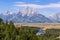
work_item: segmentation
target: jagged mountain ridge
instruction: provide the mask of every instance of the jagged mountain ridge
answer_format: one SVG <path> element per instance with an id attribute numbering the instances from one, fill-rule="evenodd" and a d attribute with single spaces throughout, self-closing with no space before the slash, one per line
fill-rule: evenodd
<path id="1" fill-rule="evenodd" d="M 25 23 L 26 22 L 26 23 L 51 23 L 54 22 L 48 18 L 46 17 L 35 10 L 29 9 L 28 10 L 25 10 L 25 11 L 23 10 L 23 11 L 21 11 L 20 10 L 18 12 L 7 11 L 8 12 L 2 13 L 0 14 L 0 18 L 2 18 L 5 22 L 7 19 L 8 21 L 12 21 L 16 23 Z M 24 15 L 22 15 L 23 13 Z M 26 11 L 26 12 L 25 11 Z M 25 13 L 24 13 L 25 12 Z"/>

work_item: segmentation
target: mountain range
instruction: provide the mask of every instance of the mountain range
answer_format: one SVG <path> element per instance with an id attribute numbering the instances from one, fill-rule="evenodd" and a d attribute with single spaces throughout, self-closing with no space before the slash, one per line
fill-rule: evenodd
<path id="1" fill-rule="evenodd" d="M 13 21 L 15 23 L 60 23 L 60 13 L 58 13 L 54 15 L 50 16 L 50 18 L 45 16 L 41 14 L 37 11 L 33 9 L 29 9 L 27 8 L 24 10 L 19 10 L 14 12 L 10 11 L 10 10 L 3 13 L 0 13 L 0 19 L 1 17 L 4 21 L 8 20 L 6 21 Z"/>
<path id="2" fill-rule="evenodd" d="M 59 12 L 55 14 L 54 14 L 49 17 L 53 22 L 54 20 L 54 23 L 60 23 L 60 12 Z"/>

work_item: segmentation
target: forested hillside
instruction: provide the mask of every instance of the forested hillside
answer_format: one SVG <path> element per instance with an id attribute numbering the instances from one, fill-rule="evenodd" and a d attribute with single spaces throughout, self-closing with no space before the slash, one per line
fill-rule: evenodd
<path id="1" fill-rule="evenodd" d="M 37 35 L 35 34 L 39 31 L 34 29 L 33 29 L 29 27 L 26 27 L 26 28 L 22 26 L 19 28 L 15 28 L 14 23 L 12 21 L 8 22 L 9 21 L 3 22 L 2 18 L 1 20 L 0 18 L 0 40 L 60 40 L 60 39 L 56 38 L 60 35 L 60 31 L 58 30 L 57 30 L 49 29 L 51 30 L 47 29 L 45 34 L 43 35 Z M 56 34 L 55 32 L 56 30 Z M 53 30 L 53 31 L 52 32 L 52 30 Z M 54 33 L 53 34 L 53 32 L 54 32 Z"/>

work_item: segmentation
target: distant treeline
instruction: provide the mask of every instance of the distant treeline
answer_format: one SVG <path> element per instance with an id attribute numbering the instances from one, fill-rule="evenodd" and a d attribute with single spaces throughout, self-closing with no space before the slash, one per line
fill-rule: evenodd
<path id="1" fill-rule="evenodd" d="M 43 35 L 37 35 L 35 34 L 39 31 L 34 29 L 33 29 L 29 27 L 26 27 L 26 28 L 22 26 L 18 28 L 15 28 L 14 23 L 12 21 L 8 22 L 9 21 L 3 22 L 3 21 L 0 17 L 0 40 L 60 40 L 60 39 L 56 38 L 60 35 L 60 28 L 59 30 L 51 29 L 47 29 L 45 34 Z"/>

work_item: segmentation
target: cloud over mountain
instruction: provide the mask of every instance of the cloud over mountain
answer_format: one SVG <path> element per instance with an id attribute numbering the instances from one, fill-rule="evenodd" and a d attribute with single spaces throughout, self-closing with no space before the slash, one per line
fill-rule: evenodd
<path id="1" fill-rule="evenodd" d="M 60 8 L 60 2 L 56 3 L 52 3 L 45 5 L 33 4 L 23 3 L 19 2 L 21 3 L 18 2 L 14 4 L 14 6 L 18 6 L 21 7 L 21 6 L 25 7 L 29 6 L 27 7 L 38 8 Z"/>

